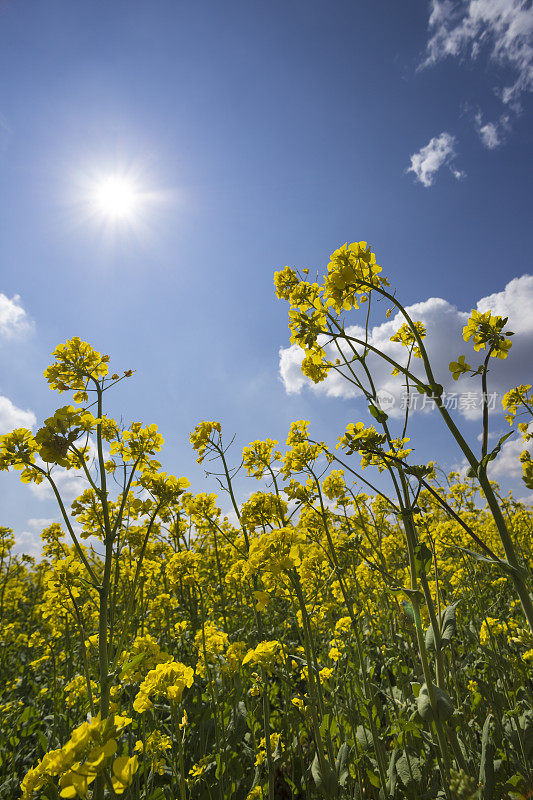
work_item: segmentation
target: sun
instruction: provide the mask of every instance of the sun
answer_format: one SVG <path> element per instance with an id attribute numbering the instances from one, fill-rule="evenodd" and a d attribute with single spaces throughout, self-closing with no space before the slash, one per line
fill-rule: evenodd
<path id="1" fill-rule="evenodd" d="M 94 210 L 104 217 L 112 221 L 131 220 L 138 212 L 141 200 L 141 194 L 138 187 L 131 179 L 118 175 L 109 175 L 97 181 L 91 194 L 92 203 Z"/>
<path id="2" fill-rule="evenodd" d="M 99 162 L 95 159 L 91 162 L 87 162 L 70 173 L 70 187 L 66 196 L 73 225 L 89 226 L 97 235 L 107 242 L 124 240 L 134 236 L 136 240 L 148 239 L 161 219 L 160 214 L 174 199 L 174 192 L 157 186 L 157 177 L 141 159 L 106 159 Z"/>

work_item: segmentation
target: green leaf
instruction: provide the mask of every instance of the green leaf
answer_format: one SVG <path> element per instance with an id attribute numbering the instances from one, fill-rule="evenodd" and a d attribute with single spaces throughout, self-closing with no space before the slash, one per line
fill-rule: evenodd
<path id="1" fill-rule="evenodd" d="M 509 437 L 513 435 L 514 431 L 511 431 L 500 438 L 497 444 L 492 451 L 488 454 L 481 460 L 480 464 L 484 467 L 491 461 L 495 459 L 499 453 L 503 444 Z"/>
<path id="2" fill-rule="evenodd" d="M 325 797 L 330 797 L 336 793 L 337 789 L 337 778 L 335 770 L 333 770 L 331 766 L 325 759 L 325 775 L 322 771 L 317 751 L 311 766 L 311 773 L 318 791 Z"/>
<path id="3" fill-rule="evenodd" d="M 321 734 L 324 736 L 329 729 L 330 725 L 330 716 L 326 713 L 325 713 L 320 724 L 319 729 Z"/>
<path id="4" fill-rule="evenodd" d="M 215 772 L 215 777 L 219 780 L 222 778 L 226 770 L 226 766 L 225 761 L 222 753 L 216 753 L 215 758 L 217 766 Z"/>
<path id="5" fill-rule="evenodd" d="M 419 542 L 415 548 L 415 561 L 419 574 L 425 574 L 431 564 L 433 556 L 432 552 L 424 542 Z"/>
<path id="6" fill-rule="evenodd" d="M 457 548 L 473 557 L 476 561 L 491 564 L 491 565 L 500 567 L 505 572 L 511 574 L 515 574 L 519 571 L 516 568 L 509 564 L 509 562 L 504 559 L 495 560 L 479 553 L 468 548 L 459 547 Z"/>
<path id="7" fill-rule="evenodd" d="M 442 648 L 449 644 L 456 630 L 456 608 L 458 604 L 457 602 L 445 608 L 441 615 L 440 623 L 441 635 L 441 648 Z M 425 639 L 426 648 L 435 650 L 435 640 L 433 628 L 431 624 L 426 632 Z"/>
<path id="8" fill-rule="evenodd" d="M 422 779 L 422 772 L 420 766 L 420 762 L 417 756 L 405 750 L 396 763 L 396 771 L 399 778 L 406 790 L 411 790 L 417 787 L 420 783 Z"/>
<path id="9" fill-rule="evenodd" d="M 143 652 L 134 657 L 132 660 L 122 665 L 121 670 L 122 675 L 129 671 L 133 669 L 143 661 L 147 654 Z"/>
<path id="10" fill-rule="evenodd" d="M 488 713 L 483 727 L 482 738 L 482 746 L 479 776 L 479 783 L 482 784 L 482 800 L 492 800 L 496 783 L 495 779 L 494 760 L 494 747 L 491 740 L 491 724 L 493 719 L 492 714 Z"/>
<path id="11" fill-rule="evenodd" d="M 413 623 L 415 620 L 415 614 L 414 609 L 412 603 L 406 600 L 402 600 L 401 603 L 402 607 L 407 615 L 413 620 Z"/>
<path id="12" fill-rule="evenodd" d="M 449 694 L 444 690 L 434 685 L 432 687 L 436 699 L 437 711 L 437 715 L 440 720 L 447 720 L 452 717 L 454 709 L 452 701 Z M 433 720 L 433 710 L 431 706 L 427 684 L 424 683 L 421 688 L 417 700 L 417 709 L 419 714 L 424 720 L 428 722 Z"/>
<path id="13" fill-rule="evenodd" d="M 373 738 L 372 733 L 369 729 L 362 725 L 359 725 L 356 730 L 356 739 L 359 744 L 364 748 L 373 748 Z"/>
<path id="14" fill-rule="evenodd" d="M 247 712 L 246 707 L 243 701 L 239 701 L 232 710 L 229 722 L 227 728 L 227 736 L 235 735 L 239 738 L 241 738 L 247 727 Z"/>
<path id="15" fill-rule="evenodd" d="M 38 739 L 44 754 L 48 751 L 48 742 L 45 736 L 42 732 L 43 731 L 38 730 L 36 733 Z"/>
<path id="16" fill-rule="evenodd" d="M 336 757 L 335 766 L 338 784 L 343 787 L 349 775 L 349 767 L 347 763 L 350 750 L 348 743 L 344 742 L 340 747 Z"/>
<path id="17" fill-rule="evenodd" d="M 149 794 L 149 800 L 165 800 L 165 794 L 162 788 L 160 787 L 159 787 Z"/>
<path id="18" fill-rule="evenodd" d="M 416 590 L 404 587 L 385 587 L 385 591 L 389 592 L 393 594 L 399 594 L 404 593 L 407 597 L 411 597 L 422 603 L 425 599 L 423 594 L 420 590 L 416 589 Z"/>
<path id="19" fill-rule="evenodd" d="M 273 762 L 277 761 L 281 758 L 282 754 L 282 744 L 281 737 L 279 737 L 276 747 L 272 754 L 272 758 Z"/>
<path id="20" fill-rule="evenodd" d="M 518 719 L 507 717 L 503 725 L 506 736 L 517 750 L 519 753 L 523 748 L 526 759 L 533 760 L 533 710 L 526 710 Z M 518 734 L 517 725 L 520 729 L 520 735 Z"/>
<path id="21" fill-rule="evenodd" d="M 369 412 L 378 422 L 382 423 L 387 421 L 388 415 L 378 407 L 371 403 L 368 407 Z"/>
<path id="22" fill-rule="evenodd" d="M 366 772 L 370 782 L 374 787 L 379 788 L 380 786 L 380 779 L 378 775 L 373 772 L 370 768 L 367 768 Z"/>
<path id="23" fill-rule="evenodd" d="M 396 763 L 400 754 L 400 750 L 394 749 L 391 754 L 388 767 L 387 774 L 387 791 L 389 795 L 394 795 L 396 786 L 396 780 L 397 774 L 395 769 Z"/>
<path id="24" fill-rule="evenodd" d="M 426 465 L 404 465 L 404 472 L 418 478 L 423 478 L 432 473 L 433 468 Z"/>

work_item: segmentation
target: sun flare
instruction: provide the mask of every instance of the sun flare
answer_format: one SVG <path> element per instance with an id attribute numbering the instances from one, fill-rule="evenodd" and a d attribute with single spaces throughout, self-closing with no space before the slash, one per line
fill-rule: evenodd
<path id="1" fill-rule="evenodd" d="M 110 175 L 98 181 L 92 194 L 92 202 L 95 209 L 98 213 L 111 220 L 127 220 L 132 218 L 139 209 L 141 196 L 138 187 L 130 180 L 124 177 L 116 175 Z"/>

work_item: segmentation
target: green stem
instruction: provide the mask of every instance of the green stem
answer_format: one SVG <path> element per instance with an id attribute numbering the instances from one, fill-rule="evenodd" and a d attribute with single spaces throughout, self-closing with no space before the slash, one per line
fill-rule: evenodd
<path id="1" fill-rule="evenodd" d="M 270 737 L 270 704 L 268 690 L 268 674 L 265 668 L 262 668 L 263 692 L 263 722 L 264 730 L 265 748 L 268 771 L 268 800 L 274 800 L 274 769 L 272 757 L 272 751 Z"/>
<path id="2" fill-rule="evenodd" d="M 182 735 L 178 725 L 177 712 L 177 705 L 171 701 L 171 712 L 172 724 L 174 731 L 174 738 L 177 744 L 178 752 L 179 774 L 179 778 L 180 800 L 186 800 L 186 785 L 184 767 L 183 746 Z"/>
<path id="3" fill-rule="evenodd" d="M 323 720 L 324 716 L 324 710 L 317 682 L 318 678 L 312 646 L 308 614 L 298 574 L 294 571 L 291 577 L 291 581 L 296 593 L 302 615 L 302 629 L 304 641 L 304 647 L 306 654 L 311 715 L 317 750 L 317 754 L 321 773 L 325 780 L 333 768 L 334 759 L 329 729 L 327 733 L 326 742 L 330 763 L 327 762 L 324 753 L 325 749 L 320 728 L 319 711 Z"/>

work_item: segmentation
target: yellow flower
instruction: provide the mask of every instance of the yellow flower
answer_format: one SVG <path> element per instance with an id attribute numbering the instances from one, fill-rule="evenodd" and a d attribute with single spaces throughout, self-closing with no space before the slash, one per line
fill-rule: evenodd
<path id="1" fill-rule="evenodd" d="M 256 602 L 256 609 L 259 611 L 263 611 L 267 607 L 270 602 L 271 598 L 269 592 L 259 591 L 259 590 L 253 592 Z"/>
<path id="2" fill-rule="evenodd" d="M 357 423 L 351 423 L 347 425 L 345 436 L 339 437 L 336 449 L 343 448 L 348 455 L 350 455 L 357 451 L 363 454 L 362 465 L 365 466 L 372 461 L 370 453 L 381 450 L 381 446 L 385 441 L 387 437 L 383 434 L 379 434 L 373 426 L 366 427 L 361 421 Z"/>
<path id="3" fill-rule="evenodd" d="M 287 266 L 281 271 L 274 272 L 274 282 L 277 296 L 280 299 L 290 300 L 289 299 L 291 293 L 299 283 L 299 279 L 294 270 L 293 270 Z"/>
<path id="4" fill-rule="evenodd" d="M 394 335 L 390 337 L 390 341 L 399 343 L 403 346 L 411 348 L 414 356 L 421 359 L 421 353 L 420 348 L 417 343 L 417 338 L 409 323 L 404 323 Z M 427 333 L 425 326 L 422 322 L 416 321 L 414 325 L 419 338 L 422 339 L 426 337 Z"/>
<path id="5" fill-rule="evenodd" d="M 249 663 L 260 666 L 269 671 L 277 664 L 282 663 L 283 659 L 282 650 L 282 644 L 278 641 L 265 641 L 258 644 L 256 648 L 248 651 L 242 662 L 244 666 Z"/>
<path id="6" fill-rule="evenodd" d="M 328 476 L 322 481 L 322 488 L 326 496 L 330 501 L 335 499 L 340 500 L 346 496 L 346 486 L 344 480 L 344 470 L 332 470 Z"/>
<path id="7" fill-rule="evenodd" d="M 134 711 L 141 713 L 152 707 L 150 696 L 155 695 L 162 695 L 175 704 L 180 701 L 185 688 L 192 686 L 194 675 L 193 669 L 179 662 L 171 661 L 158 665 L 149 672 L 141 685 L 133 704 Z"/>
<path id="8" fill-rule="evenodd" d="M 260 741 L 258 750 L 255 761 L 255 766 L 258 766 L 266 761 L 266 742 L 264 736 Z M 283 747 L 280 741 L 282 735 L 278 733 L 271 733 L 270 736 L 270 746 L 272 754 L 276 749 Z"/>
<path id="9" fill-rule="evenodd" d="M 213 432 L 217 432 L 220 438 L 221 430 L 221 426 L 219 422 L 211 421 L 212 422 L 204 421 L 198 424 L 190 435 L 190 441 L 194 450 L 198 452 L 199 456 L 197 460 L 199 464 L 202 463 L 206 449 L 211 440 L 211 436 Z"/>
<path id="10" fill-rule="evenodd" d="M 463 374 L 467 373 L 471 368 L 469 364 L 465 360 L 466 356 L 462 355 L 461 354 L 456 362 L 453 361 L 449 363 L 449 369 L 452 374 L 453 379 L 456 381 Z"/>
<path id="11" fill-rule="evenodd" d="M 305 713 L 305 705 L 304 701 L 305 700 L 300 697 L 293 697 L 291 700 L 292 705 L 294 705 L 301 713 Z M 307 698 L 307 695 L 304 696 Z"/>
<path id="12" fill-rule="evenodd" d="M 281 454 L 274 449 L 278 443 L 276 440 L 268 439 L 264 441 L 259 440 L 251 442 L 248 446 L 243 449 L 243 465 L 249 475 L 260 479 L 268 472 L 272 462 L 281 459 Z"/>
<path id="13" fill-rule="evenodd" d="M 483 622 L 479 633 L 481 644 L 486 645 L 490 643 L 491 638 L 491 634 L 494 636 L 503 632 L 504 631 L 504 627 L 501 621 L 495 618 L 487 617 Z"/>
<path id="14" fill-rule="evenodd" d="M 79 337 L 74 337 L 63 344 L 58 345 L 52 354 L 56 361 L 44 371 L 44 375 L 47 379 L 51 389 L 61 392 L 68 390 L 77 390 L 84 393 L 91 378 L 97 380 L 106 376 L 108 372 L 109 355 L 103 356 L 86 342 L 82 341 Z"/>
<path id="15" fill-rule="evenodd" d="M 304 544 L 304 535 L 300 530 L 287 526 L 265 532 L 257 539 L 252 541 L 246 568 L 247 573 L 265 572 L 271 574 L 274 578 L 300 565 L 302 552 Z"/>
<path id="16" fill-rule="evenodd" d="M 491 352 L 491 356 L 502 359 L 506 358 L 512 345 L 512 341 L 504 336 L 503 329 L 507 324 L 508 317 L 504 318 L 491 314 L 490 310 L 483 313 L 473 309 L 467 324 L 463 329 L 463 338 L 466 342 L 472 340 L 476 351 L 483 349 L 488 345 Z"/>
<path id="17" fill-rule="evenodd" d="M 334 674 L 334 670 L 333 669 L 328 667 L 323 667 L 319 672 L 319 674 L 321 681 L 326 681 L 330 679 L 333 675 Z"/>
<path id="18" fill-rule="evenodd" d="M 193 765 L 189 771 L 189 776 L 194 779 L 195 783 L 199 781 L 207 769 L 209 764 L 209 756 L 204 756 L 199 762 Z"/>
<path id="19" fill-rule="evenodd" d="M 131 785 L 134 775 L 138 768 L 138 757 L 135 755 L 131 757 L 123 756 L 116 758 L 112 765 L 113 773 L 112 781 L 113 789 L 116 794 L 121 794 Z"/>
<path id="20" fill-rule="evenodd" d="M 324 284 L 324 298 L 327 306 L 332 308 L 338 313 L 352 309 L 358 309 L 358 301 L 364 302 L 373 288 L 389 284 L 385 278 L 379 277 L 382 269 L 376 262 L 376 258 L 366 240 L 343 245 L 331 254 L 328 266 L 328 272 Z"/>
<path id="21" fill-rule="evenodd" d="M 30 430 L 24 428 L 14 429 L 11 433 L 0 436 L 0 469 L 6 470 L 11 466 L 18 470 L 22 470 L 26 466 L 34 463 L 37 450 L 37 443 L 33 435 Z"/>
<path id="22" fill-rule="evenodd" d="M 21 785 L 23 800 L 30 800 L 33 793 L 44 786 L 50 777 L 59 776 L 60 796 L 64 798 L 86 798 L 89 786 L 104 768 L 117 750 L 117 738 L 128 725 L 132 722 L 131 718 L 111 715 L 102 721 L 98 715 L 89 722 L 84 722 L 73 731 L 69 740 L 61 749 L 47 752 L 38 766 L 29 770 Z"/>
<path id="23" fill-rule="evenodd" d="M 338 647 L 334 646 L 330 648 L 329 652 L 329 656 L 332 661 L 337 662 L 341 656 L 342 654 Z"/>

